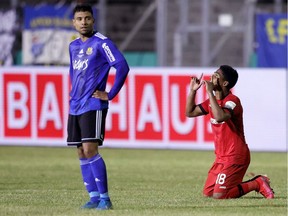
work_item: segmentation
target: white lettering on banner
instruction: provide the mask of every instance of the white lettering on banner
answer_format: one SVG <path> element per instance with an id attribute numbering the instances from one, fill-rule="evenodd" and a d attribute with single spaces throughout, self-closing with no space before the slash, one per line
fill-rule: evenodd
<path id="1" fill-rule="evenodd" d="M 156 132 L 160 132 L 162 130 L 159 111 L 157 104 L 154 86 L 150 84 L 146 84 L 143 89 L 143 95 L 141 99 L 140 109 L 139 114 L 139 120 L 137 126 L 137 130 L 140 131 L 144 131 L 146 123 L 151 122 L 153 126 L 153 128 Z"/>
<path id="2" fill-rule="evenodd" d="M 13 83 L 8 83 L 7 85 L 8 111 L 8 127 L 11 128 L 16 129 L 20 129 L 25 128 L 29 120 L 29 113 L 28 108 L 26 104 L 28 100 L 28 90 L 24 84 L 20 82 L 15 82 Z M 21 113 L 21 117 L 16 117 L 16 111 L 20 111 Z M 19 93 L 20 97 L 21 98 L 17 99 L 14 97 L 16 93 Z"/>
<path id="3" fill-rule="evenodd" d="M 118 114 L 119 116 L 119 120 L 118 124 L 119 128 L 120 131 L 124 131 L 127 130 L 127 119 L 126 121 L 127 113 L 127 104 L 125 98 L 126 100 L 126 93 L 127 89 L 124 84 L 124 86 L 120 89 L 122 90 L 118 93 L 118 102 L 116 102 L 112 100 L 110 103 L 109 107 L 109 111 L 107 115 L 106 122 L 106 129 L 107 131 L 111 131 L 112 129 L 112 114 Z M 110 85 L 107 84 L 107 86 L 110 90 Z"/>
<path id="4" fill-rule="evenodd" d="M 110 101 L 110 107 L 106 121 L 109 130 L 105 139 L 105 146 L 109 148 L 157 148 L 180 149 L 214 150 L 212 129 L 209 115 L 196 118 L 188 118 L 184 116 L 189 83 L 190 69 L 174 68 L 131 68 L 131 72 L 127 78 L 126 82 L 116 98 Z M 71 87 L 67 67 L 0 67 L 0 145 L 26 145 L 65 146 L 67 136 L 66 127 L 69 108 L 69 91 Z M 251 151 L 276 151 L 287 152 L 287 127 L 286 123 L 287 115 L 286 92 L 288 80 L 285 69 L 252 69 L 240 68 L 241 82 L 237 83 L 233 91 L 239 97 L 244 108 L 244 116 L 245 135 Z M 278 88 L 273 88 L 264 95 L 253 91 L 246 86 L 255 86 L 255 82 L 258 89 L 263 89 L 271 82 L 270 78 L 273 74 Z M 198 76 L 204 72 L 204 78 L 209 79 L 211 72 L 216 68 L 193 68 L 193 75 Z M 267 115 L 273 108 L 273 104 L 267 104 L 267 98 L 273 98 L 277 103 L 278 112 L 274 114 L 267 125 Z M 197 104 L 207 99 L 207 93 L 205 87 L 201 87 L 195 99 Z M 111 86 L 115 80 L 115 69 L 108 80 Z M 62 126 L 61 130 L 56 130 L 54 126 L 58 127 Z M 262 76 L 261 82 L 256 81 Z M 261 110 L 256 109 L 261 104 Z M 267 72 L 267 77 L 262 74 Z M 58 85 L 64 85 L 58 89 Z M 34 91 L 39 87 L 38 92 Z M 257 97 L 257 104 L 254 103 Z"/>
<path id="5" fill-rule="evenodd" d="M 186 118 L 184 122 L 181 122 L 180 117 L 182 110 L 180 112 L 180 105 L 179 107 L 180 101 L 180 99 L 179 86 L 174 84 L 174 85 L 171 86 L 171 95 L 172 93 L 171 99 L 173 99 L 173 101 L 171 104 L 171 115 L 172 119 L 171 120 L 173 127 L 177 133 L 182 134 L 188 134 L 192 131 L 194 127 L 195 119 L 192 119 Z"/>
<path id="6" fill-rule="evenodd" d="M 60 114 L 59 105 L 57 99 L 57 94 L 55 86 L 52 82 L 49 82 L 45 87 L 42 106 L 41 110 L 39 126 L 40 129 L 45 129 L 48 121 L 53 121 L 56 129 L 61 129 L 62 127 L 61 117 Z"/>

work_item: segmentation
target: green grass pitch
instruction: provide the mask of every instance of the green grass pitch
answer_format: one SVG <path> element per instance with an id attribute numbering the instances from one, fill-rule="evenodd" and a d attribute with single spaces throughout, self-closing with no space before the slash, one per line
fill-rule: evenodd
<path id="1" fill-rule="evenodd" d="M 266 200 L 259 194 L 253 192 L 239 199 L 223 200 L 209 199 L 202 197 L 202 189 L 208 170 L 214 159 L 213 151 L 171 150 L 110 149 L 106 148 L 99 149 L 101 154 L 105 160 L 107 166 L 109 182 L 109 192 L 114 206 L 113 210 L 100 212 L 95 210 L 82 210 L 78 208 L 87 201 L 88 196 L 82 183 L 76 151 L 74 148 L 49 147 L 18 147 L 0 146 L 0 215 L 23 216 L 39 216 L 43 215 L 56 216 L 60 215 L 75 216 L 83 215 L 152 216 L 172 216 L 201 215 L 205 216 L 242 215 L 260 216 L 267 215 L 272 216 L 287 215 L 287 153 L 267 153 L 253 152 L 249 171 L 258 174 L 268 174 L 271 179 L 271 185 L 275 192 L 275 200 Z M 245 176 L 245 180 L 250 178 Z"/>

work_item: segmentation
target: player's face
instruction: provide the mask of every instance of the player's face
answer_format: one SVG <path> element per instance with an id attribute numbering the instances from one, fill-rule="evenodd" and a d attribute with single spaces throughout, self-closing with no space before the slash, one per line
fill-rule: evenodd
<path id="1" fill-rule="evenodd" d="M 87 36 L 92 34 L 93 30 L 94 19 L 91 13 L 87 11 L 82 12 L 81 10 L 80 12 L 76 12 L 74 15 L 73 24 L 77 32 L 78 31 L 80 35 Z"/>
<path id="2" fill-rule="evenodd" d="M 212 82 L 214 86 L 214 90 L 221 89 L 222 89 L 222 87 L 225 81 L 225 78 L 221 70 L 219 68 L 217 71 L 212 74 L 211 78 L 211 82 Z"/>

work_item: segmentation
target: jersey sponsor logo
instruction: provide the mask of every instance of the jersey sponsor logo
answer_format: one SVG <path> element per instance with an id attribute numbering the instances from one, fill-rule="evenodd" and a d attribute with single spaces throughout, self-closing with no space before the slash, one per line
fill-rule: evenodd
<path id="1" fill-rule="evenodd" d="M 87 69 L 88 65 L 88 59 L 80 60 L 80 58 L 77 62 L 77 60 L 74 60 L 73 65 L 73 69 L 76 70 L 83 70 Z"/>
<path id="2" fill-rule="evenodd" d="M 211 125 L 212 124 L 224 124 L 225 122 L 226 121 L 219 122 L 215 121 L 217 120 L 213 118 L 210 118 Z"/>
<path id="3" fill-rule="evenodd" d="M 104 44 L 103 42 L 102 47 L 104 50 L 110 62 L 114 62 L 115 60 L 115 58 L 111 51 L 109 47 L 105 42 Z"/>

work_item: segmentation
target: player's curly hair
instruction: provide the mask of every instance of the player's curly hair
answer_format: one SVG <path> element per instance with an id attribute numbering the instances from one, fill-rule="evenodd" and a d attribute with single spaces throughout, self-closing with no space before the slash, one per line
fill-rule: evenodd
<path id="1" fill-rule="evenodd" d="M 233 88 L 237 82 L 238 80 L 238 73 L 235 69 L 228 65 L 221 65 L 220 68 L 223 73 L 224 77 L 229 83 L 227 87 L 229 89 Z"/>
<path id="2" fill-rule="evenodd" d="M 73 14 L 74 16 L 76 12 L 85 12 L 87 11 L 91 13 L 93 17 L 93 10 L 91 6 L 92 5 L 86 4 L 78 4 L 78 6 L 77 4 L 73 10 Z"/>

